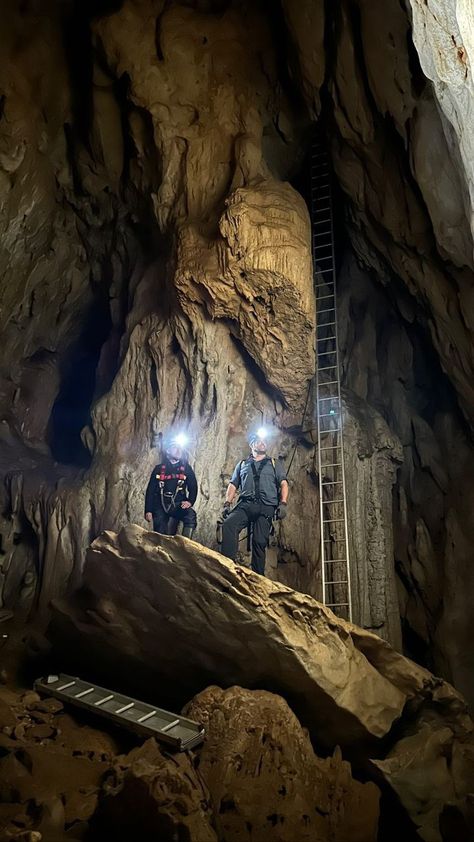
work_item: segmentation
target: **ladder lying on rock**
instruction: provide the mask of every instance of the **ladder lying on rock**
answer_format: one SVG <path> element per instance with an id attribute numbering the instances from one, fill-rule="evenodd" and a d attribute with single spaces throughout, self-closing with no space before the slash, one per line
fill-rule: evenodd
<path id="1" fill-rule="evenodd" d="M 337 332 L 336 283 L 331 177 L 329 158 L 324 145 L 317 136 L 312 145 L 311 167 L 312 256 L 316 299 L 317 414 L 322 576 L 322 601 L 340 617 L 352 621 L 351 579 L 350 574 L 343 441 L 343 425 Z"/>
<path id="2" fill-rule="evenodd" d="M 147 737 L 151 736 L 177 751 L 183 751 L 193 748 L 203 741 L 205 732 L 203 726 L 191 720 L 145 703 L 119 693 L 114 693 L 104 688 L 62 673 L 35 680 L 34 685 L 35 691 L 42 695 L 48 695 L 104 717 L 118 725 Z"/>

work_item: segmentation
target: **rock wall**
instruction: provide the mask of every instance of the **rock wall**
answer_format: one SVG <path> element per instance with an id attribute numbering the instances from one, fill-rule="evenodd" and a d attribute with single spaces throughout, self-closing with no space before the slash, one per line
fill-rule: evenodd
<path id="1" fill-rule="evenodd" d="M 323 2 L 283 0 L 269 11 L 265 3 L 126 1 L 90 15 L 86 9 L 33 4 L 19 10 L 13 0 L 5 5 L 0 88 L 0 297 L 2 318 L 0 460 L 2 491 L 0 578 L 1 606 L 26 618 L 34 607 L 46 618 L 51 598 L 80 582 L 84 550 L 100 530 L 142 520 L 144 487 L 158 456 L 159 433 L 174 423 L 187 428 L 200 485 L 198 538 L 215 547 L 215 521 L 232 467 L 244 454 L 248 425 L 261 419 L 275 428 L 275 450 L 290 464 L 291 508 L 269 555 L 269 576 L 305 592 L 319 596 L 319 539 L 314 410 L 314 315 L 308 214 L 301 194 L 308 191 L 302 168 L 311 123 L 322 113 L 339 188 L 340 325 L 346 419 L 349 507 L 356 620 L 440 671 L 474 698 L 468 655 L 472 631 L 471 500 L 473 392 L 471 183 L 468 128 L 472 86 L 467 6 L 461 3 L 419 4 L 344 2 L 326 15 Z M 437 43 L 450 59 L 444 67 L 431 43 Z"/>

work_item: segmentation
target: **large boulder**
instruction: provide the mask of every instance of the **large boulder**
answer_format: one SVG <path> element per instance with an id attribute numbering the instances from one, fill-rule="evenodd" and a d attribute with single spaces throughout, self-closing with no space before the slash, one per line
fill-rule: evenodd
<path id="1" fill-rule="evenodd" d="M 247 839 L 251 842 L 263 842 L 270 837 L 275 842 L 312 842 L 316 839 L 334 842 L 371 842 L 377 840 L 379 791 L 373 783 L 361 783 L 353 779 L 350 764 L 342 760 L 340 751 L 336 750 L 333 757 L 322 759 L 315 754 L 309 738 L 283 698 L 264 691 L 251 691 L 236 687 L 223 690 L 217 687 L 210 687 L 197 696 L 186 709 L 186 713 L 204 724 L 207 736 L 199 758 L 199 774 L 206 781 L 215 810 L 218 838 L 230 842 Z"/>
<path id="2" fill-rule="evenodd" d="M 102 663 L 116 683 L 138 685 L 142 676 L 146 676 L 147 692 L 158 704 L 170 687 L 184 699 L 213 683 L 271 690 L 285 697 L 317 742 L 331 751 L 338 745 L 390 783 L 422 832 L 428 827 L 426 839 L 441 839 L 437 829 L 438 817 L 455 792 L 457 801 L 464 799 L 474 779 L 472 763 L 472 725 L 463 699 L 452 687 L 399 654 L 377 636 L 336 618 L 332 612 L 311 598 L 238 567 L 216 553 L 186 539 L 165 537 L 130 524 L 119 533 L 104 532 L 92 545 L 86 556 L 82 592 L 56 604 L 52 631 L 58 644 L 88 653 L 93 649 L 95 664 Z M 437 764 L 443 760 L 443 786 L 425 791 L 422 811 L 412 798 L 413 774 L 429 777 L 429 769 Z M 409 763 L 395 761 L 405 738 L 420 735 L 428 722 L 431 736 L 430 752 L 414 752 Z M 372 756 L 378 759 L 377 765 L 369 763 Z"/>

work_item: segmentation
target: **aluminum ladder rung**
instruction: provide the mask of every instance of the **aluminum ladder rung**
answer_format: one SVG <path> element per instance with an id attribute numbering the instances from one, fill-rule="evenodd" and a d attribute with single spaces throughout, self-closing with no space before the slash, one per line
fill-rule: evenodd
<path id="1" fill-rule="evenodd" d="M 339 381 L 335 380 L 337 381 L 329 381 L 322 383 L 319 384 L 320 387 L 327 386 L 331 385 L 338 384 Z M 319 369 L 320 371 L 322 370 L 320 369 Z"/>
<path id="2" fill-rule="evenodd" d="M 86 689 L 79 693 L 72 698 L 77 699 L 78 699 L 82 698 L 91 693 L 95 691 L 93 687 L 90 688 Z"/>
<path id="3" fill-rule="evenodd" d="M 321 469 L 333 468 L 338 467 L 342 467 L 342 463 L 334 463 L 326 465 L 321 465 Z"/>
<path id="4" fill-rule="evenodd" d="M 175 727 L 179 724 L 180 720 L 181 719 L 177 718 L 161 729 L 161 733 L 165 733 Z"/>
<path id="5" fill-rule="evenodd" d="M 98 707 L 114 698 L 114 694 L 108 694 L 108 695 L 99 700 L 94 703 L 94 705 Z"/>
<path id="6" fill-rule="evenodd" d="M 325 586 L 327 587 L 335 585 L 339 585 L 348 584 L 347 580 L 335 580 L 333 581 L 327 581 L 325 582 Z"/>
<path id="7" fill-rule="evenodd" d="M 325 564 L 342 563 L 347 563 L 347 559 L 345 558 L 340 558 L 336 559 L 328 559 L 324 562 Z"/>
<path id="8" fill-rule="evenodd" d="M 315 286 L 316 288 L 327 287 L 334 285 L 334 281 L 324 281 L 320 283 L 317 283 Z M 331 269 L 325 269 L 323 270 L 317 270 L 316 273 L 318 275 L 329 274 L 327 273 L 333 274 L 335 270 Z"/>
<path id="9" fill-rule="evenodd" d="M 323 487 L 328 485 L 332 485 L 341 484 L 342 482 L 342 480 L 338 480 L 336 481 L 323 481 L 322 484 Z"/>
<path id="10" fill-rule="evenodd" d="M 42 695 L 53 697 L 87 711 L 92 711 L 101 716 L 142 736 L 152 736 L 164 743 L 170 748 L 180 751 L 188 750 L 200 744 L 204 738 L 204 729 L 201 724 L 187 718 L 153 706 L 120 693 L 111 692 L 102 687 L 66 674 L 58 674 L 41 678 L 34 682 L 34 690 Z"/>
<path id="11" fill-rule="evenodd" d="M 142 723 L 146 721 L 157 713 L 157 709 L 153 709 L 153 710 L 149 712 L 137 719 L 137 722 L 141 724 Z"/>
<path id="12" fill-rule="evenodd" d="M 340 498 L 342 499 L 332 500 L 323 500 L 323 505 L 326 505 L 339 504 L 344 502 L 344 498 Z"/>
<path id="13" fill-rule="evenodd" d="M 325 292 L 327 292 L 327 294 L 332 296 L 335 295 L 335 290 L 327 290 L 331 287 L 334 287 L 334 277 L 328 280 L 323 280 L 314 284 L 315 291 L 316 290 L 325 288 Z M 322 275 L 330 273 L 334 276 L 334 271 L 331 269 L 318 272 L 317 275 Z M 335 309 L 335 307 L 332 307 L 328 309 Z"/>
<path id="14" fill-rule="evenodd" d="M 72 680 L 58 688 L 59 691 L 63 691 L 74 685 L 77 682 L 74 680 Z"/>
<path id="15" fill-rule="evenodd" d="M 332 523 L 344 523 L 345 521 L 345 519 L 343 518 L 341 519 L 333 519 L 325 520 L 321 521 L 325 524 Z"/>
<path id="16" fill-rule="evenodd" d="M 134 702 L 131 702 L 124 705 L 114 712 L 117 715 L 121 714 L 136 706 Z"/>

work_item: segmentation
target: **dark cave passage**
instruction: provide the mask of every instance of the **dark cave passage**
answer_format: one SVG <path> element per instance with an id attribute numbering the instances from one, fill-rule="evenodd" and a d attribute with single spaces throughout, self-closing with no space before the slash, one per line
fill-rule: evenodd
<path id="1" fill-rule="evenodd" d="M 90 422 L 91 405 L 95 394 L 97 368 L 102 347 L 110 334 L 111 322 L 108 301 L 104 300 L 101 305 L 97 300 L 91 305 L 80 336 L 70 349 L 62 365 L 60 389 L 52 410 L 48 432 L 48 441 L 53 457 L 56 461 L 88 468 L 91 462 L 91 455 L 81 440 L 81 429 Z"/>

